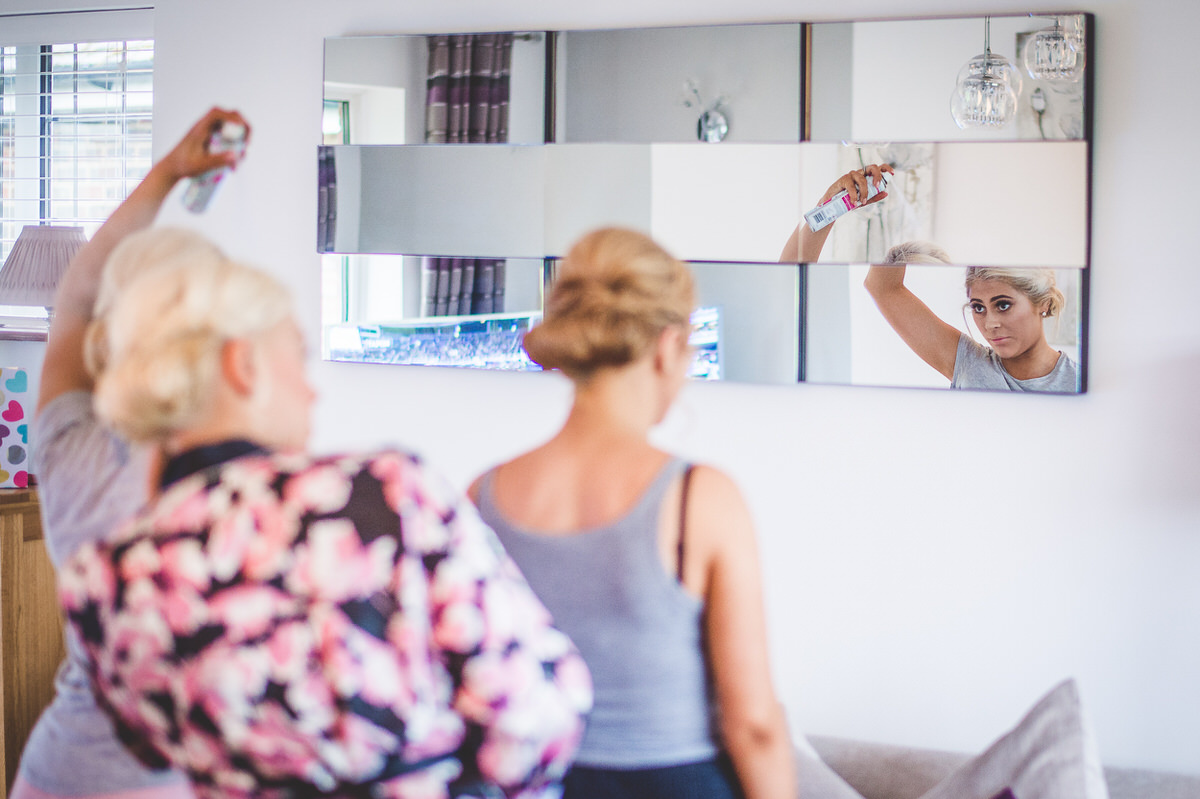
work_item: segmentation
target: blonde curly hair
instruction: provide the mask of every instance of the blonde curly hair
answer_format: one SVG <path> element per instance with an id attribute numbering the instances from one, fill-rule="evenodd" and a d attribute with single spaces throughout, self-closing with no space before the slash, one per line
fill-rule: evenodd
<path id="1" fill-rule="evenodd" d="M 116 247 L 107 262 L 95 308 L 95 317 L 86 334 L 85 361 L 95 380 L 94 401 L 97 415 L 130 441 L 160 440 L 196 421 L 208 409 L 219 375 L 221 351 L 226 340 L 262 333 L 284 320 L 291 312 L 290 295 L 280 282 L 263 272 L 232 260 L 204 238 L 189 231 L 165 228 L 133 234 Z"/>

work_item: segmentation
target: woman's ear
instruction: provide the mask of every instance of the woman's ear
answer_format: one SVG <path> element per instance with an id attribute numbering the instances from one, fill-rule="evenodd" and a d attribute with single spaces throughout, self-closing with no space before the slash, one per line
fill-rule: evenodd
<path id="1" fill-rule="evenodd" d="M 221 372 L 226 383 L 238 394 L 249 395 L 253 393 L 257 371 L 257 351 L 253 341 L 246 338 L 233 338 L 223 343 L 221 354 Z"/>
<path id="2" fill-rule="evenodd" d="M 662 372 L 671 371 L 673 366 L 684 354 L 687 347 L 687 334 L 682 327 L 672 325 L 664 329 L 660 334 L 656 343 L 655 354 L 655 369 Z"/>

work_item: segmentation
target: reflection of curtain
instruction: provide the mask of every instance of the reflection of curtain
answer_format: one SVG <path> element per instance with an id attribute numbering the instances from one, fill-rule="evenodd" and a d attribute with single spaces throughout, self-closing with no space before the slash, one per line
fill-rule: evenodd
<path id="1" fill-rule="evenodd" d="M 426 143 L 502 143 L 507 141 L 508 107 L 513 36 L 509 33 L 428 36 L 428 62 L 426 124 Z"/>
<path id="2" fill-rule="evenodd" d="M 513 36 L 507 33 L 427 36 L 428 53 L 426 120 L 426 143 L 502 143 L 507 141 L 508 109 Z M 505 260 L 501 259 L 425 258 L 423 264 L 424 288 L 422 314 L 426 316 L 491 313 L 504 311 Z"/>

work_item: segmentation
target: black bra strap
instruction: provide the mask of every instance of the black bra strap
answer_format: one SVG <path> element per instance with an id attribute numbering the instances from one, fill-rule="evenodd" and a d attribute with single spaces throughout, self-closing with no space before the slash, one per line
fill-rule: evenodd
<path id="1" fill-rule="evenodd" d="M 690 481 L 694 466 L 689 463 L 685 468 L 682 478 L 680 498 L 679 533 L 677 547 L 677 579 L 682 585 L 684 578 L 684 562 L 687 513 L 687 505 Z"/>

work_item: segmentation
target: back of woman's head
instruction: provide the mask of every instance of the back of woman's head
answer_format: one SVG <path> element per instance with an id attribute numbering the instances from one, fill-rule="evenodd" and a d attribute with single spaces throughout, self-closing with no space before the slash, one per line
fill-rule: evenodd
<path id="1" fill-rule="evenodd" d="M 96 380 L 95 399 L 97 414 L 127 438 L 134 441 L 163 439 L 197 421 L 208 409 L 220 376 L 221 354 L 226 341 L 267 331 L 290 314 L 290 298 L 285 288 L 271 276 L 228 258 L 200 238 L 173 248 L 163 236 L 152 232 L 133 236 L 116 249 L 105 268 L 114 272 L 111 290 L 97 305 L 99 313 L 88 331 L 87 358 Z"/>
<path id="2" fill-rule="evenodd" d="M 585 380 L 602 368 L 622 366 L 637 360 L 650 351 L 663 331 L 672 326 L 687 326 L 695 303 L 694 279 L 689 269 L 646 235 L 622 228 L 605 228 L 585 235 L 569 250 L 547 301 L 543 321 L 525 335 L 524 347 L 530 358 L 547 369 L 559 369 L 574 379 Z"/>
<path id="3" fill-rule="evenodd" d="M 1037 309 L 1045 305 L 1046 316 L 1051 317 L 1059 315 L 1066 306 L 1066 297 L 1058 287 L 1054 270 L 1047 268 L 1017 268 L 969 267 L 966 272 L 964 286 L 969 299 L 974 285 L 977 281 L 994 280 L 1005 283 L 1026 296 Z"/>

